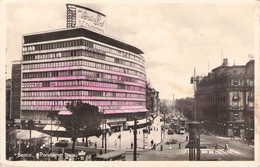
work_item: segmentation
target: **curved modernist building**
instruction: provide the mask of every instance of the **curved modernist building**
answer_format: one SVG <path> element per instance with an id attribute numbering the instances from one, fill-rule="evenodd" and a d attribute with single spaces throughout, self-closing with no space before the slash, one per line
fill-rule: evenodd
<path id="1" fill-rule="evenodd" d="M 23 35 L 23 54 L 21 70 L 22 75 L 21 102 L 21 111 L 20 120 L 27 120 L 32 119 L 36 121 L 40 121 L 40 124 L 48 124 L 50 120 L 47 116 L 49 112 L 59 112 L 59 114 L 69 114 L 65 106 L 69 102 L 73 100 L 78 100 L 98 106 L 100 111 L 104 113 L 109 125 L 119 130 L 123 128 L 127 128 L 127 125 L 131 126 L 131 123 L 135 116 L 139 118 L 144 118 L 147 111 L 145 103 L 146 99 L 145 94 L 146 92 L 145 87 L 146 77 L 143 53 L 140 49 L 108 36 L 96 33 L 83 28 L 74 28 L 70 29 L 66 29 Z"/>

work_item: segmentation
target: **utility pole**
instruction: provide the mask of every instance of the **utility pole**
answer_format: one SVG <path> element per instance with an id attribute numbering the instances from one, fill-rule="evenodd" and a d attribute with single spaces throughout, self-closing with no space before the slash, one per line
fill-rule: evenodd
<path id="1" fill-rule="evenodd" d="M 136 158 L 137 150 L 137 120 L 135 116 L 134 121 L 134 150 L 133 155 L 134 153 L 133 161 L 137 161 L 137 156 Z"/>
<path id="2" fill-rule="evenodd" d="M 105 124 L 104 119 L 104 111 L 103 109 L 102 116 L 102 144 L 101 148 L 104 148 L 104 134 L 105 132 L 104 125 L 105 127 L 104 122 Z"/>
<path id="3" fill-rule="evenodd" d="M 196 115 L 197 115 L 196 111 L 197 113 L 196 108 L 197 110 L 196 101 L 196 86 L 198 85 L 196 85 L 198 81 L 198 78 L 196 76 L 196 68 L 194 68 L 193 85 L 194 83 L 194 121 L 196 121 Z"/>

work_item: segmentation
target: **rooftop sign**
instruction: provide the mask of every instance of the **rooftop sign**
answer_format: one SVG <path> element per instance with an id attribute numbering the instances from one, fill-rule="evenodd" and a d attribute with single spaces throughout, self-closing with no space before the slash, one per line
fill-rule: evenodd
<path id="1" fill-rule="evenodd" d="M 76 5 L 71 4 L 67 4 L 67 28 L 72 28 L 83 27 L 89 30 L 102 34 L 104 34 L 105 30 L 105 22 L 106 16 L 103 14 L 88 8 Z"/>

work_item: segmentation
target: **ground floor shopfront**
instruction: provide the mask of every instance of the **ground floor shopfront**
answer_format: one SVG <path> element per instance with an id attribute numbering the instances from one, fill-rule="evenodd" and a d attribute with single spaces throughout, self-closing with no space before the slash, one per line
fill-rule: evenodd
<path id="1" fill-rule="evenodd" d="M 203 123 L 203 126 L 206 131 L 213 132 L 213 134 L 223 136 L 232 137 L 249 138 L 253 138 L 252 136 L 254 132 L 254 128 L 248 126 L 244 121 L 238 122 L 233 122 L 229 121 L 223 122 L 215 122 L 207 120 L 206 119 Z"/>

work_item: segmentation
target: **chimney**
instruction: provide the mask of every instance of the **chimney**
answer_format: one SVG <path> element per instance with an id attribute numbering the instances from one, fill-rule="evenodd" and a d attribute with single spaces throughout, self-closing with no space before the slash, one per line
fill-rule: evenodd
<path id="1" fill-rule="evenodd" d="M 221 65 L 225 66 L 228 66 L 228 59 L 226 58 L 223 59 L 223 64 Z"/>

